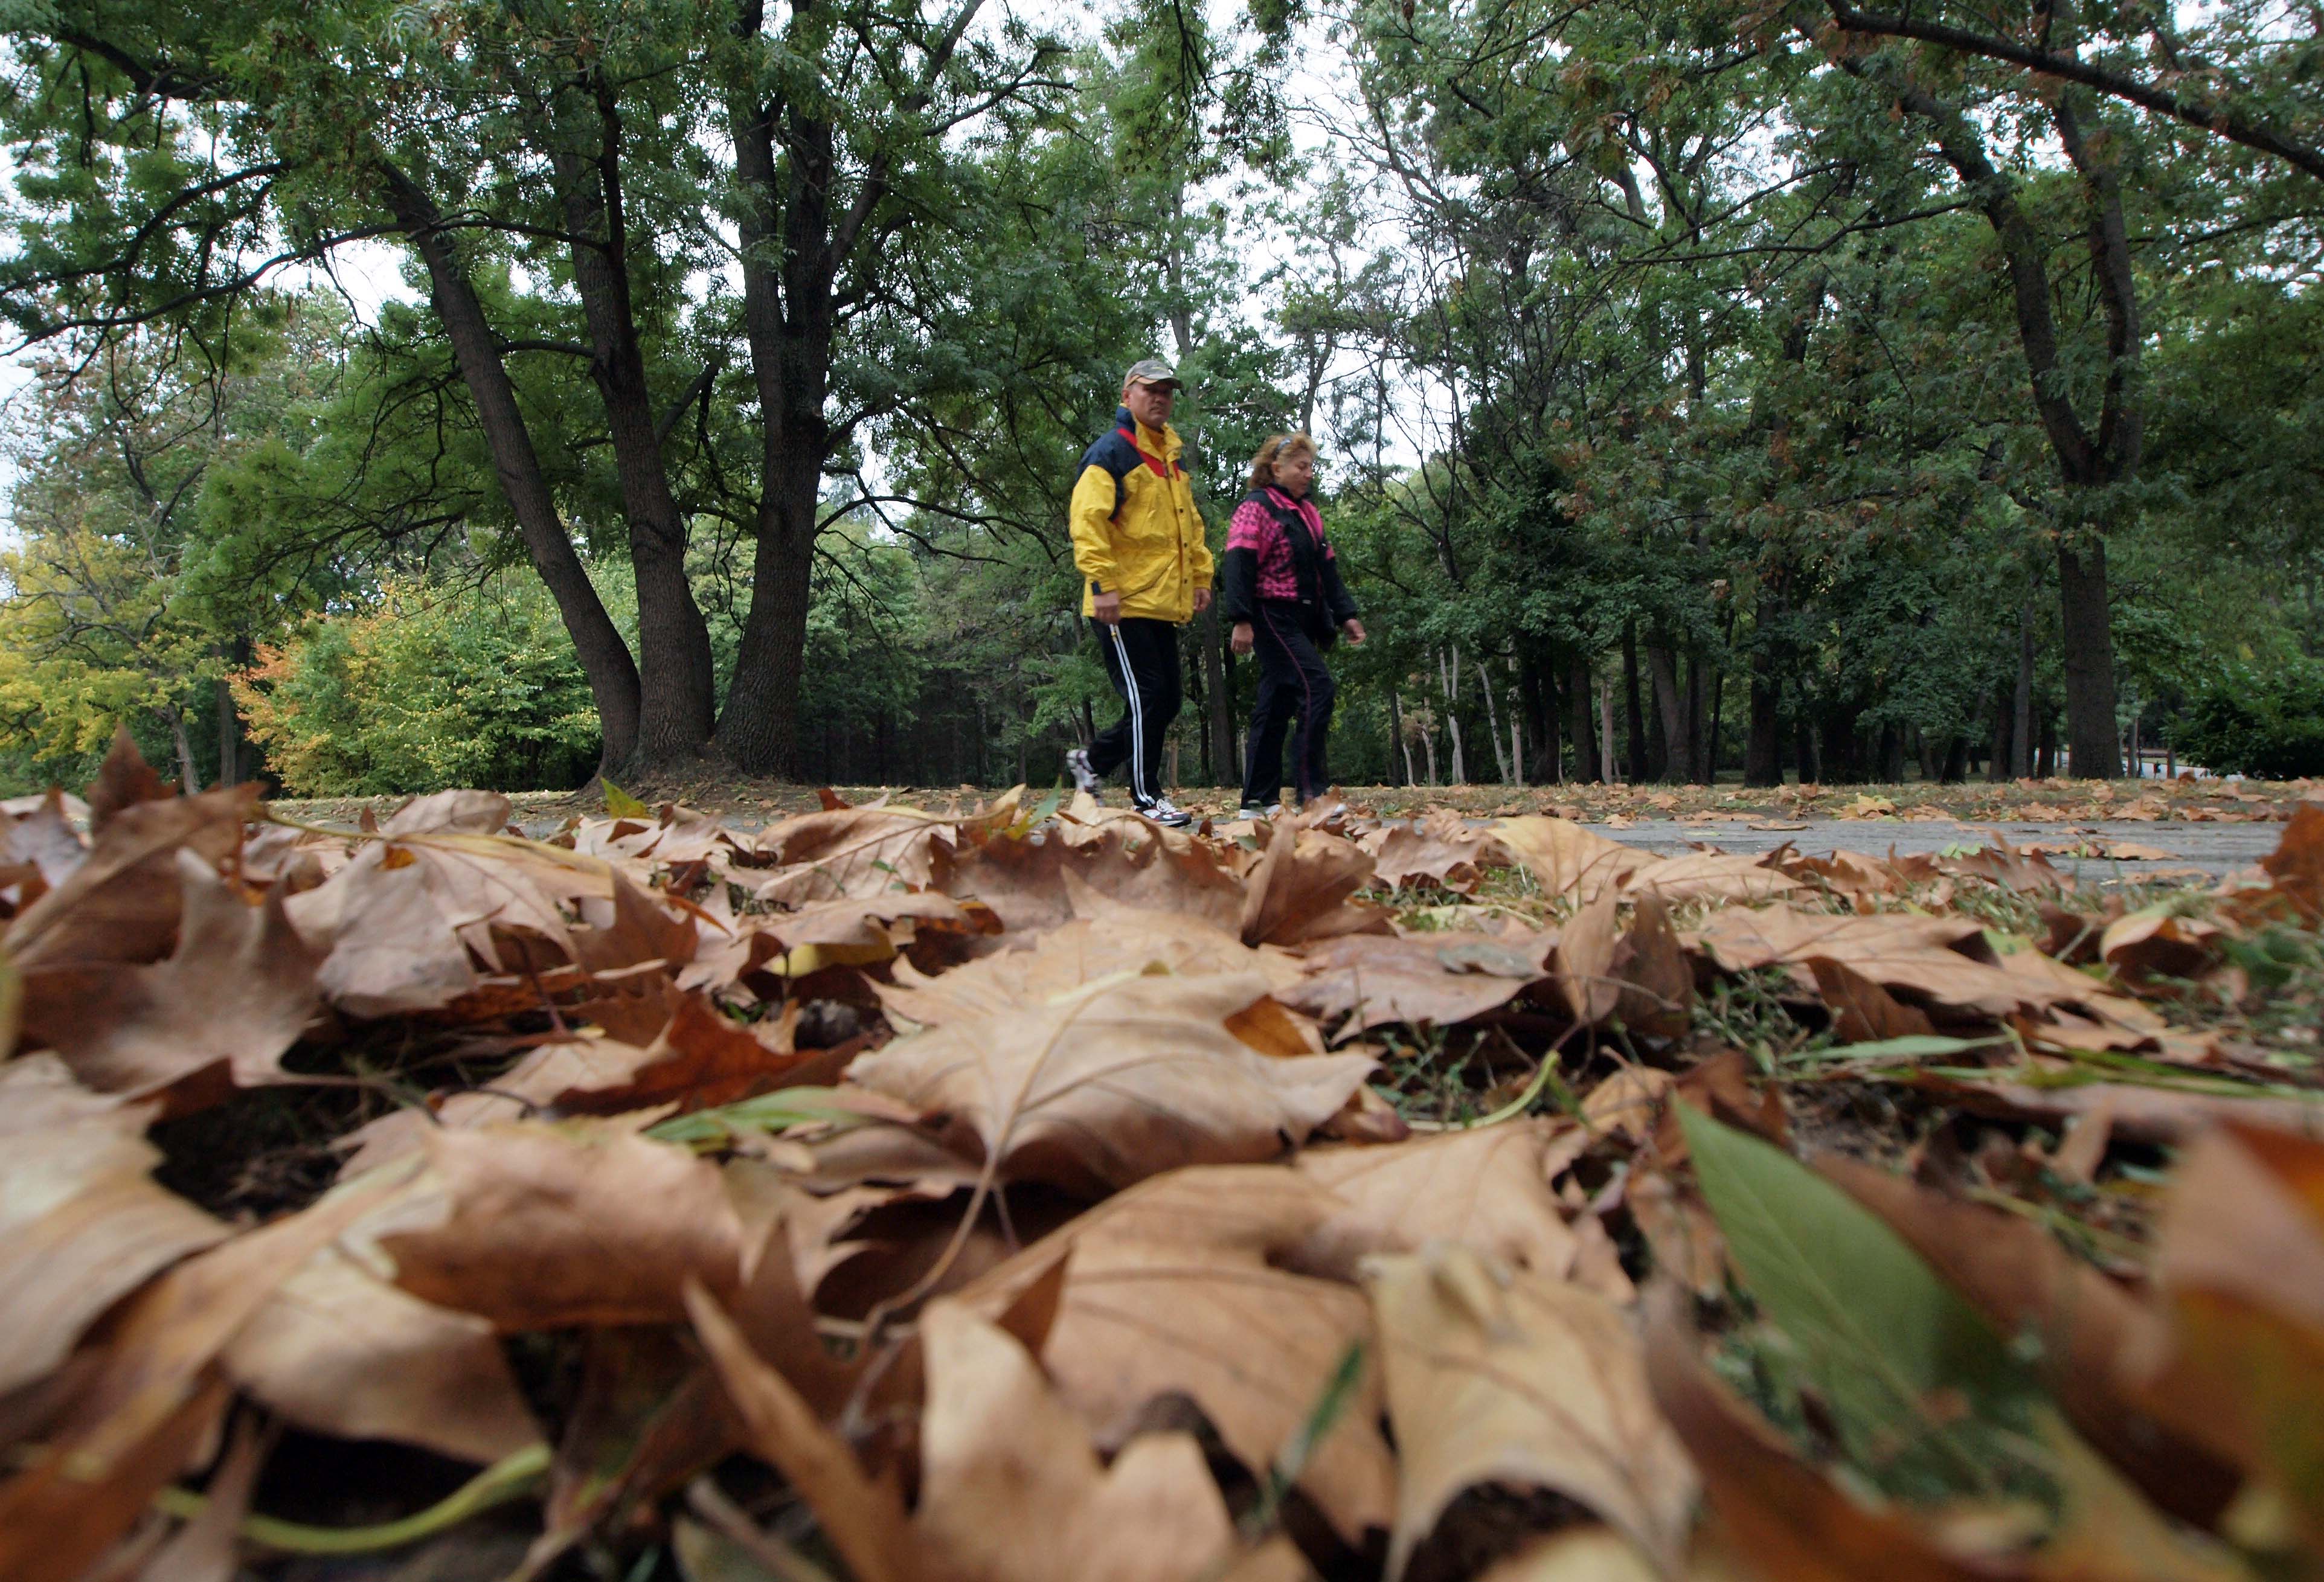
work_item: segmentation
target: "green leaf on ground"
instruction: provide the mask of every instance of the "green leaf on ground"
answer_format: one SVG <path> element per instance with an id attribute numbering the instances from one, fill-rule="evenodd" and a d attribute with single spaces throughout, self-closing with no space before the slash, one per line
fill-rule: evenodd
<path id="1" fill-rule="evenodd" d="M 2029 1458 L 2034 1409 L 2045 1398 L 1992 1329 L 1878 1218 L 1784 1152 L 1683 1105 L 1678 1111 L 1702 1190 L 1749 1294 L 1794 1353 L 1799 1374 L 1824 1404 L 1850 1457 L 1890 1492 L 1926 1499 L 1950 1495 L 2049 1492 L 2041 1458 Z"/>

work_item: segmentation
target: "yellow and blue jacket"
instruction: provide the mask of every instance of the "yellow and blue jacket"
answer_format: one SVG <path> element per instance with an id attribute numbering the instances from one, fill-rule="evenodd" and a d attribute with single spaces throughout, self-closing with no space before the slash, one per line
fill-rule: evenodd
<path id="1" fill-rule="evenodd" d="M 1127 408 L 1118 409 L 1114 429 L 1085 451 L 1068 510 L 1075 565 L 1084 581 L 1083 614 L 1094 615 L 1094 596 L 1102 591 L 1120 593 L 1123 618 L 1157 619 L 1183 624 L 1192 617 L 1194 593 L 1213 585 L 1213 564 L 1187 473 L 1181 463 L 1182 441 L 1174 428 L 1157 433 L 1134 422 Z"/>

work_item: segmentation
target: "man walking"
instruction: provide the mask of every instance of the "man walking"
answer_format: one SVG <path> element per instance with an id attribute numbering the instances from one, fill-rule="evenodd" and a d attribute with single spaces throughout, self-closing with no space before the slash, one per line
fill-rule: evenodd
<path id="1" fill-rule="evenodd" d="M 1134 364 L 1126 377 L 1113 429 L 1086 450 L 1068 510 L 1075 564 L 1084 584 L 1083 613 L 1095 622 L 1104 664 L 1126 706 L 1123 717 L 1097 735 L 1088 749 L 1068 751 L 1065 764 L 1077 787 L 1096 795 L 1104 776 L 1126 762 L 1134 807 L 1156 823 L 1182 828 L 1194 821 L 1164 796 L 1160 771 L 1165 734 L 1182 704 L 1182 684 L 1176 629 L 1208 607 L 1212 598 L 1213 560 L 1181 456 L 1182 441 L 1168 422 L 1181 382 L 1168 363 L 1149 358 Z"/>

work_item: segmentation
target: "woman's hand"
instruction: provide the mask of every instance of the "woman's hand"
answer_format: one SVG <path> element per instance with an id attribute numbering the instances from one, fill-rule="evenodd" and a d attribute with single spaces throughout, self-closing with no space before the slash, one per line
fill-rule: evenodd
<path id="1" fill-rule="evenodd" d="M 1342 630 L 1349 642 L 1354 646 L 1360 646 L 1366 641 L 1367 634 L 1360 619 L 1351 618 L 1342 624 Z"/>
<path id="2" fill-rule="evenodd" d="M 1231 648 L 1236 655 L 1248 655 L 1252 651 L 1255 642 L 1254 630 L 1251 621 L 1238 621 L 1231 627 L 1230 637 Z"/>

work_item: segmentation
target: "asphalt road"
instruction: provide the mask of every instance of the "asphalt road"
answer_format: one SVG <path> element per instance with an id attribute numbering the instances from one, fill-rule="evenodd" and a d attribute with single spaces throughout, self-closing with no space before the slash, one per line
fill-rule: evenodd
<path id="1" fill-rule="evenodd" d="M 2109 821 L 2068 826 L 2055 823 L 1969 823 L 1950 820 L 1890 822 L 1811 819 L 1799 830 L 1756 830 L 1742 823 L 1640 820 L 1625 828 L 1592 823 L 1591 832 L 1664 855 L 1684 852 L 1699 843 L 1737 852 L 1766 852 L 1788 841 L 1803 852 L 1821 855 L 1841 850 L 1871 855 L 1940 854 L 1948 847 L 1990 845 L 1998 834 L 2015 846 L 2127 842 L 2172 853 L 2170 860 L 2116 860 L 2044 853 L 2052 864 L 2089 880 L 2135 880 L 2160 870 L 2198 869 L 2215 878 L 2248 867 L 2276 849 L 2282 824 Z"/>

